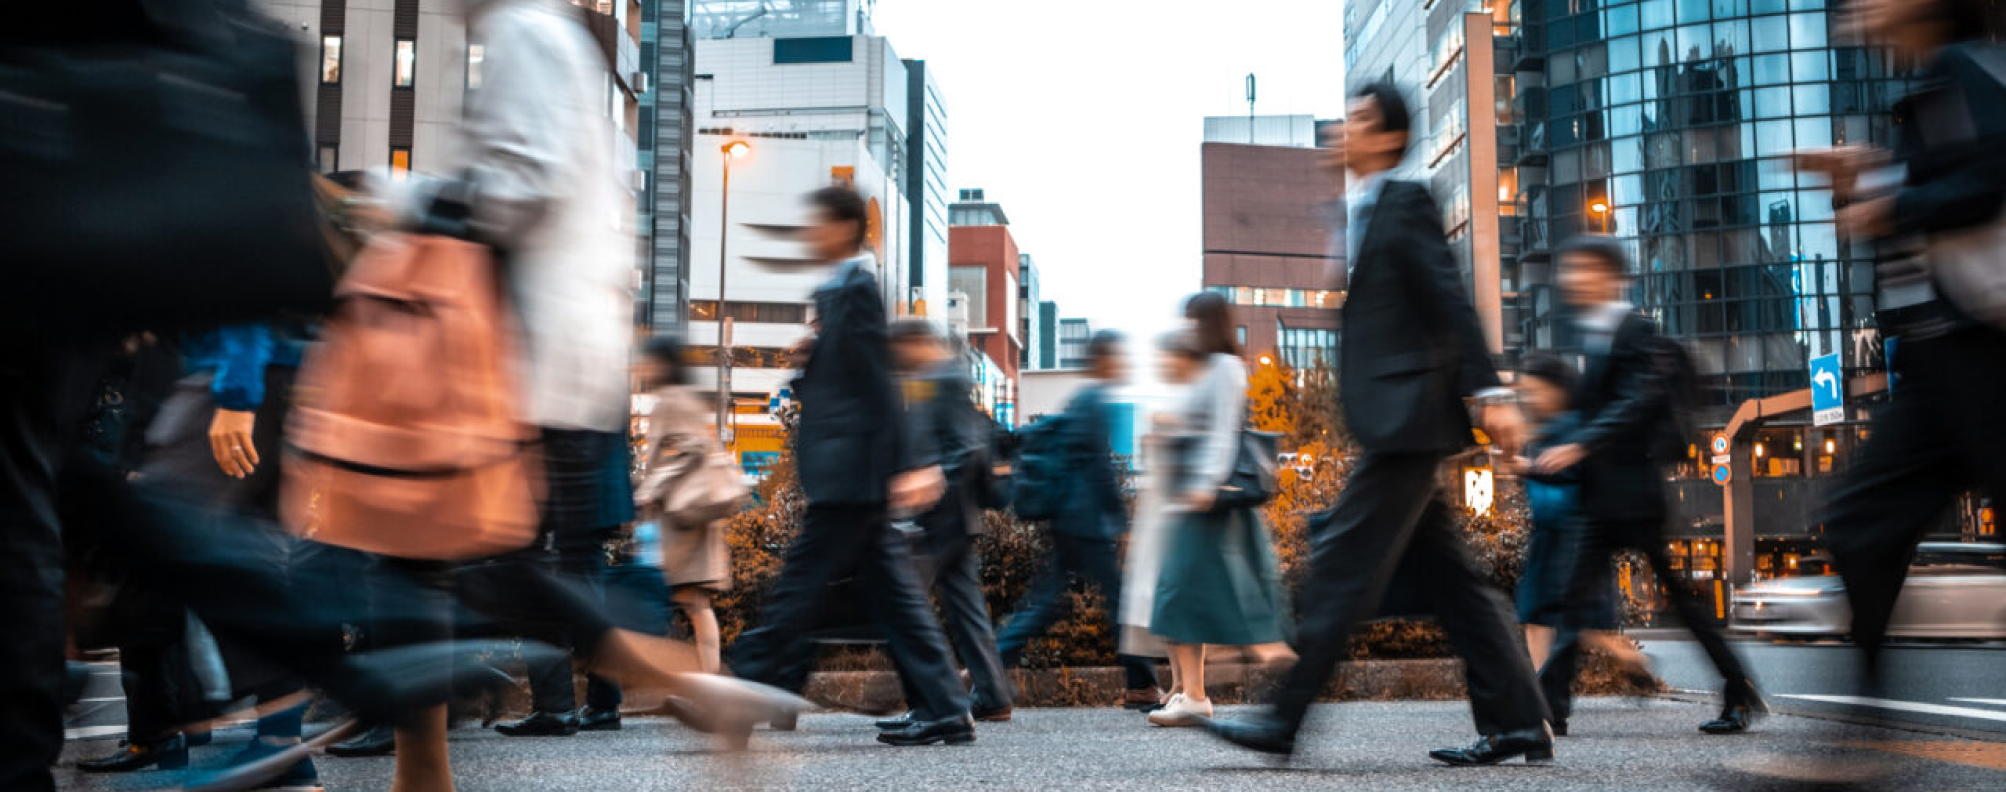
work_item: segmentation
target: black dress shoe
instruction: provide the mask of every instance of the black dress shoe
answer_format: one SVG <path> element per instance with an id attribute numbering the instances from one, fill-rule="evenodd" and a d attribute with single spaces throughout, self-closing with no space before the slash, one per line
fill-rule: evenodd
<path id="1" fill-rule="evenodd" d="M 1550 762 L 1553 758 L 1553 743 L 1550 729 L 1543 727 L 1537 730 L 1523 730 L 1482 737 L 1469 747 L 1436 749 L 1428 754 L 1431 758 L 1448 765 L 1493 765 L 1522 755 L 1528 763 Z"/>
<path id="2" fill-rule="evenodd" d="M 1720 735 L 1741 733 L 1747 731 L 1758 716 L 1767 712 L 1767 705 L 1751 683 L 1742 683 L 1730 686 L 1723 696 L 1725 705 L 1719 718 L 1702 724 L 1699 729 L 1706 734 Z"/>
<path id="3" fill-rule="evenodd" d="M 91 773 L 118 773 L 131 772 L 155 768 L 165 770 L 184 769 L 188 762 L 188 752 L 184 738 L 179 734 L 165 739 L 144 743 L 133 743 L 122 740 L 118 752 L 107 756 L 79 761 L 77 766 L 80 771 Z"/>
<path id="4" fill-rule="evenodd" d="M 554 713 L 536 712 L 521 720 L 510 723 L 501 723 L 494 726 L 496 731 L 509 736 L 574 736 L 579 730 L 580 725 L 576 715 L 571 713 Z"/>
<path id="5" fill-rule="evenodd" d="M 580 711 L 576 718 L 578 731 L 618 731 L 622 729 L 621 713 L 616 710 L 601 710 L 590 707 L 586 707 Z"/>
<path id="6" fill-rule="evenodd" d="M 1549 725 L 1554 736 L 1559 737 L 1568 735 L 1568 720 L 1565 718 L 1555 718 Z"/>
<path id="7" fill-rule="evenodd" d="M 338 757 L 371 757 L 392 755 L 395 750 L 395 731 L 393 727 L 379 724 L 353 739 L 329 746 L 325 753 Z"/>
<path id="8" fill-rule="evenodd" d="M 948 718 L 932 721 L 915 720 L 905 728 L 881 732 L 877 738 L 879 742 L 897 746 L 921 746 L 942 743 L 953 745 L 973 744 L 975 737 L 973 721 L 968 715 L 962 714 Z"/>
<path id="9" fill-rule="evenodd" d="M 1216 737 L 1244 748 L 1275 755 L 1290 756 L 1295 749 L 1295 732 L 1270 715 L 1255 715 L 1231 720 L 1207 720 L 1204 725 L 1207 730 Z"/>
<path id="10" fill-rule="evenodd" d="M 874 724 L 880 731 L 894 731 L 908 728 L 916 722 L 916 716 L 909 711 L 895 717 L 877 720 Z"/>
<path id="11" fill-rule="evenodd" d="M 975 707 L 971 713 L 973 720 L 980 722 L 1006 722 L 1011 720 L 1013 716 L 1013 709 L 1009 704 L 995 707 Z"/>

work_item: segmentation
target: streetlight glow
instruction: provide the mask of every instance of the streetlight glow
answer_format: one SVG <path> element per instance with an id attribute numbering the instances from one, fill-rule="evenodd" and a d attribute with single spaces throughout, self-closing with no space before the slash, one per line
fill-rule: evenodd
<path id="1" fill-rule="evenodd" d="M 1609 205 L 1606 203 L 1601 201 L 1597 201 L 1592 203 L 1589 208 L 1594 212 L 1598 214 L 1606 213 L 1609 209 Z"/>
<path id="2" fill-rule="evenodd" d="M 726 144 L 722 147 L 723 152 L 728 156 L 735 159 L 741 159 L 750 154 L 750 145 L 744 141 L 733 141 Z"/>

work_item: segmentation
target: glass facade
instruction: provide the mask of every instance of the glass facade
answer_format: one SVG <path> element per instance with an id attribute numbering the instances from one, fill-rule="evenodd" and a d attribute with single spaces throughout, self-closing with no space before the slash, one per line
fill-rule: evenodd
<path id="1" fill-rule="evenodd" d="M 1545 261 L 1553 246 L 1580 232 L 1606 232 L 1626 245 L 1638 274 L 1631 300 L 1691 350 L 1710 404 L 1728 410 L 1742 401 L 1807 387 L 1807 358 L 1837 351 L 1850 369 L 1878 367 L 1880 346 L 1873 322 L 1874 277 L 1870 248 L 1843 240 L 1834 228 L 1831 192 L 1820 178 L 1796 175 L 1787 159 L 1791 151 L 1847 144 L 1890 144 L 1892 104 L 1907 88 L 1882 53 L 1847 39 L 1823 0 L 1522 0 L 1515 113 L 1522 117 L 1527 145 L 1515 170 L 1526 281 L 1519 305 L 1525 344 L 1536 349 L 1571 345 Z"/>

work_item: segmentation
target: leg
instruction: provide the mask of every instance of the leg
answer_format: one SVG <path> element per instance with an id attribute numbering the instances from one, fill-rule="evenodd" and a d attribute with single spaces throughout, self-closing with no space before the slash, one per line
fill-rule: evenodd
<path id="1" fill-rule="evenodd" d="M 1750 694 L 1750 681 L 1743 665 L 1726 640 L 1721 630 L 1715 623 L 1709 609 L 1688 589 L 1678 582 L 1665 551 L 1661 532 L 1652 530 L 1647 534 L 1653 538 L 1637 542 L 1643 546 L 1636 548 L 1645 555 L 1678 616 L 1709 657 L 1723 679 L 1727 705 L 1746 704 L 1745 697 Z"/>
<path id="2" fill-rule="evenodd" d="M 721 667 L 720 650 L 720 630 L 709 591 L 696 587 L 685 587 L 674 590 L 673 599 L 676 606 L 691 622 L 694 643 L 703 666 L 704 673 L 718 673 Z"/>
<path id="3" fill-rule="evenodd" d="M 1055 549 L 1046 559 L 1015 613 L 1006 622 L 998 638 L 998 654 L 1005 668 L 1018 666 L 1029 643 L 1040 636 L 1059 620 L 1065 608 L 1063 596 L 1067 587 L 1070 570 L 1066 568 L 1060 548 L 1066 539 L 1054 536 Z"/>
<path id="4" fill-rule="evenodd" d="M 1565 543 L 1566 550 L 1549 561 L 1561 567 L 1560 625 L 1554 630 L 1553 641 L 1544 663 L 1539 666 L 1539 682 L 1553 723 L 1563 729 L 1571 711 L 1573 685 L 1578 674 L 1581 651 L 1582 625 L 1589 623 L 1590 604 L 1605 596 L 1608 586 L 1607 571 L 1612 563 L 1610 529 L 1585 523 L 1578 529 L 1555 537 L 1554 541 Z"/>
<path id="5" fill-rule="evenodd" d="M 761 610 L 761 626 L 742 635 L 733 645 L 729 659 L 734 672 L 742 678 L 799 692 L 807 681 L 801 670 L 811 666 L 814 647 L 801 636 L 817 626 L 830 583 L 855 569 L 877 538 L 865 533 L 852 509 L 812 505 L 807 508 L 800 533 L 788 549 L 783 567 Z"/>
<path id="6" fill-rule="evenodd" d="M 1371 616 L 1436 489 L 1434 475 L 1439 459 L 1434 454 L 1396 455 L 1368 453 L 1358 462 L 1333 510 L 1317 517 L 1313 526 L 1311 572 L 1302 601 L 1310 605 L 1299 626 L 1300 659 L 1273 698 L 1274 717 L 1285 731 L 1293 735 L 1347 653 L 1349 636 L 1358 622 Z"/>
<path id="7" fill-rule="evenodd" d="M 1206 646 L 1202 644 L 1178 644 L 1171 647 L 1173 658 L 1182 687 L 1182 692 L 1185 698 L 1195 703 L 1204 703 L 1209 701 L 1206 690 L 1205 669 Z"/>
<path id="8" fill-rule="evenodd" d="M 1458 655 L 1464 660 L 1464 671 L 1477 732 L 1484 736 L 1540 730 L 1548 715 L 1526 653 L 1515 639 L 1511 607 L 1499 591 L 1491 588 L 1475 565 L 1446 505 L 1439 501 L 1429 501 L 1407 550 L 1416 570 L 1430 585 L 1437 618 Z"/>
<path id="9" fill-rule="evenodd" d="M 535 714 L 562 716 L 569 714 L 576 708 L 573 660 L 567 656 L 553 656 L 526 665 L 526 674 L 531 690 L 532 707 Z M 534 569 L 549 573 L 559 569 L 560 559 L 555 550 L 547 550 L 540 544 L 518 552 L 515 561 L 526 569 Z M 566 646 L 560 633 L 538 631 L 532 637 L 561 647 Z"/>
<path id="10" fill-rule="evenodd" d="M 922 721 L 936 721 L 966 715 L 969 710 L 968 699 L 960 686 L 947 641 L 921 589 L 908 542 L 894 533 L 878 507 L 857 511 L 851 516 L 857 530 L 876 535 L 875 545 L 867 550 L 859 570 L 864 579 L 872 612 L 887 638 L 887 649 L 907 686 L 906 697 L 916 716 Z"/>
<path id="11" fill-rule="evenodd" d="M 1533 665 L 1537 667 L 1543 666 L 1550 654 L 1551 649 L 1554 643 L 1554 630 L 1548 626 L 1536 624 L 1524 624 L 1523 628 L 1529 657 Z"/>
<path id="12" fill-rule="evenodd" d="M 1119 636 L 1118 616 L 1121 599 L 1121 575 L 1116 544 L 1112 541 L 1055 536 L 1056 559 L 1070 576 L 1086 582 L 1099 590 L 1110 636 Z M 1144 691 L 1158 687 L 1154 664 L 1147 658 L 1118 654 L 1117 659 L 1125 671 L 1127 691 Z"/>
<path id="13" fill-rule="evenodd" d="M 959 547 L 936 550 L 939 571 L 934 588 L 944 615 L 947 635 L 973 680 L 972 698 L 976 709 L 992 710 L 1011 707 L 1014 697 L 1014 687 L 1000 659 L 997 640 L 991 622 L 980 580 L 981 558 L 971 539 L 964 539 L 956 543 Z"/>

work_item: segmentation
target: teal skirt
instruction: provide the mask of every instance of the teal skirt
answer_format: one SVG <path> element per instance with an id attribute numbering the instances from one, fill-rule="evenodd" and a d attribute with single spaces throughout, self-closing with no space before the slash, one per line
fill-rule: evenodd
<path id="1" fill-rule="evenodd" d="M 1286 600 L 1271 539 L 1259 515 L 1251 509 L 1173 514 L 1157 588 L 1150 631 L 1173 643 L 1247 646 L 1281 642 L 1288 639 Z"/>

